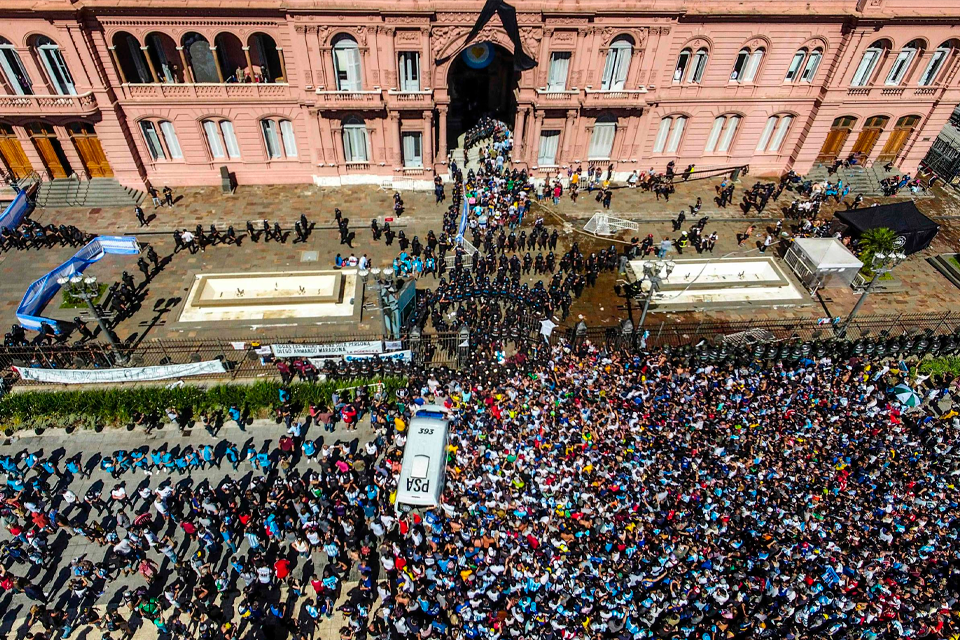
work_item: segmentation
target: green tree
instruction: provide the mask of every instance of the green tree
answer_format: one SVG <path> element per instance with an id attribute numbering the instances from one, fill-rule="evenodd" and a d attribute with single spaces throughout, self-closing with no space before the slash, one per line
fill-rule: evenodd
<path id="1" fill-rule="evenodd" d="M 872 264 L 874 256 L 880 253 L 889 254 L 894 252 L 897 235 L 893 230 L 885 227 L 877 227 L 879 228 L 869 229 L 861 235 L 859 243 L 859 257 L 864 264 L 865 269 L 869 269 Z"/>

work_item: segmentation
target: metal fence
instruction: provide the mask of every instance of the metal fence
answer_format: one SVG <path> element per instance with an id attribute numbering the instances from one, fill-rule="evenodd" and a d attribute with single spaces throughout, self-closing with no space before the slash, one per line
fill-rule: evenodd
<path id="1" fill-rule="evenodd" d="M 260 338 L 255 341 L 216 339 L 146 341 L 130 351 L 127 366 L 154 366 L 198 362 L 216 359 L 223 361 L 230 379 L 272 377 L 278 373 L 271 358 L 257 353 L 257 347 L 275 344 L 329 344 L 360 340 L 378 340 L 381 336 L 366 334 Z M 681 322 L 655 321 L 647 322 L 645 341 L 647 349 L 681 346 L 700 343 L 739 345 L 761 342 L 829 340 L 838 337 L 838 325 L 818 318 L 774 320 Z M 491 332 L 464 330 L 422 334 L 410 331 L 401 338 L 402 349 L 411 349 L 415 366 L 460 368 L 472 360 L 483 361 L 525 350 L 531 345 L 544 339 L 540 332 L 540 319 L 532 315 L 508 319 L 500 328 Z M 43 345 L 0 348 L 0 367 L 9 375 L 11 366 L 84 369 L 116 366 L 113 354 L 107 344 L 90 343 L 81 345 Z M 923 333 L 932 335 L 952 333 L 960 329 L 960 313 L 861 315 L 846 328 L 846 340 L 878 336 L 893 337 Z M 582 324 L 569 328 L 555 328 L 548 341 L 554 345 L 565 339 L 572 342 L 584 340 L 613 349 L 630 349 L 641 342 L 641 331 L 626 332 L 619 326 L 591 327 Z"/>

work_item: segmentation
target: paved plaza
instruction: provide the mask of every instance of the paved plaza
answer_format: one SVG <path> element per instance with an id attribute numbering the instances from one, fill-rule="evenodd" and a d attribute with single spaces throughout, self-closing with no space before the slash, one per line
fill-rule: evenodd
<path id="1" fill-rule="evenodd" d="M 31 216 L 42 223 L 73 224 L 91 233 L 108 235 L 133 234 L 143 245 L 150 244 L 168 263 L 142 287 L 143 301 L 138 310 L 118 327 L 118 335 L 126 341 L 189 338 L 244 338 L 343 334 L 370 335 L 379 333 L 383 327 L 370 295 L 359 322 L 320 323 L 289 321 L 238 322 L 212 325 L 178 322 L 183 304 L 197 273 L 331 269 L 336 255 L 367 255 L 374 266 L 389 266 L 400 247 L 374 241 L 369 226 L 372 219 L 392 219 L 392 192 L 369 186 L 330 188 L 295 186 L 242 187 L 229 196 L 209 187 L 179 191 L 175 207 L 153 208 L 149 200 L 143 203 L 151 225 L 141 229 L 131 209 L 49 209 L 36 211 Z M 621 248 L 631 235 L 677 238 L 671 222 L 681 208 L 689 208 L 699 196 L 705 203 L 700 214 L 711 216 L 705 231 L 720 234 L 713 257 L 758 255 L 757 245 L 737 246 L 736 235 L 755 224 L 754 242 L 783 215 L 777 208 L 788 206 L 793 194 L 788 191 L 759 218 L 745 215 L 736 204 L 720 209 L 713 200 L 719 178 L 679 183 L 669 202 L 658 200 L 652 192 L 623 188 L 615 189 L 610 214 L 637 221 L 639 230 L 609 240 L 582 234 L 583 224 L 601 207 L 587 191 L 574 204 L 564 195 L 559 205 L 536 205 L 523 224 L 528 229 L 539 214 L 560 233 L 560 255 L 576 241 L 585 254 L 617 243 Z M 869 296 L 860 313 L 941 312 L 956 309 L 960 300 L 960 292 L 923 259 L 941 253 L 955 251 L 960 237 L 960 198 L 950 189 L 937 189 L 935 197 L 917 198 L 918 207 L 941 224 L 941 233 L 930 247 L 896 268 L 897 291 Z M 767 307 L 651 314 L 651 325 L 712 319 L 729 320 L 844 316 L 855 305 L 859 295 L 849 289 L 828 289 L 804 306 L 773 308 Z M 28 283 L 73 255 L 71 247 L 0 253 L 0 304 L 6 325 L 15 322 L 15 309 Z M 214 224 L 223 232 L 231 224 L 243 236 L 247 221 L 278 221 L 289 236 L 285 243 L 252 241 L 244 236 L 239 246 L 220 245 L 192 254 L 184 250 L 174 255 L 173 231 Z M 590 325 L 615 325 L 625 314 L 622 302 L 611 295 L 615 274 L 602 272 L 596 287 L 590 288 L 573 304 L 568 324 L 583 319 Z M 445 204 L 437 205 L 431 192 L 404 191 L 405 214 L 390 224 L 411 239 L 416 235 L 423 240 L 430 229 L 439 233 Z M 104 282 L 115 282 L 127 270 L 139 284 L 144 280 L 133 257 L 111 256 L 89 269 Z M 333 209 L 340 208 L 356 232 L 353 249 L 339 243 Z M 315 226 L 306 243 L 293 243 L 293 224 L 303 213 Z M 71 319 L 76 311 L 59 309 L 59 295 L 46 308 L 56 318 Z M 754 180 L 746 175 L 736 191 L 735 203 Z M 435 279 L 426 276 L 419 287 L 435 287 Z M 867 199 L 863 206 L 897 199 Z M 828 204 L 822 217 L 832 214 Z M 524 276 L 532 284 L 537 278 Z"/>

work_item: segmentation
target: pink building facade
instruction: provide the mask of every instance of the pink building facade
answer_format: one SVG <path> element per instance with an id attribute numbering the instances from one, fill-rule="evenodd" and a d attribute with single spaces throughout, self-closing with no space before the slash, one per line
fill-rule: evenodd
<path id="1" fill-rule="evenodd" d="M 403 0 L 388 6 L 367 1 L 253 0 L 237 5 L 201 0 L 142 3 L 131 0 L 7 0 L 0 9 L 0 155 L 5 173 L 18 177 L 35 171 L 46 179 L 113 177 L 126 186 L 219 184 L 223 166 L 242 184 L 283 183 L 349 184 L 367 183 L 426 189 L 436 174 L 444 175 L 463 131 L 489 112 L 515 128 L 514 162 L 537 175 L 551 175 L 569 166 L 614 165 L 618 176 L 675 163 L 706 168 L 749 164 L 754 175 L 806 170 L 853 154 L 864 162 L 889 162 L 913 172 L 960 99 L 960 34 L 955 3 L 944 0 L 812 0 L 801 5 L 783 0 L 752 0 L 748 10 L 721 0 L 558 1 L 517 3 L 521 40 L 539 66 L 519 74 L 512 71 L 512 45 L 496 16 L 470 46 L 493 61 L 481 70 L 464 64 L 465 39 L 482 4 Z"/>

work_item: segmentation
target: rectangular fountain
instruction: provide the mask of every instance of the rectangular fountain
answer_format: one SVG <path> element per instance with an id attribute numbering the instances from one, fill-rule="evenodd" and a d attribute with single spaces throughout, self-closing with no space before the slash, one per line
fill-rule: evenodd
<path id="1" fill-rule="evenodd" d="M 180 317 L 180 322 L 194 322 L 304 318 L 342 318 L 354 315 L 358 307 L 362 284 L 355 269 L 341 270 L 295 271 L 209 274 L 197 274 Z"/>
<path id="2" fill-rule="evenodd" d="M 809 295 L 783 271 L 772 256 L 750 258 L 694 259 L 670 261 L 673 266 L 671 273 L 662 277 L 659 291 L 655 293 L 652 302 L 653 307 L 665 311 L 678 311 L 700 309 L 735 308 L 750 306 L 791 306 L 809 303 Z M 641 280 L 644 272 L 643 263 L 656 261 L 634 260 L 629 263 L 627 278 L 631 281 Z"/>

